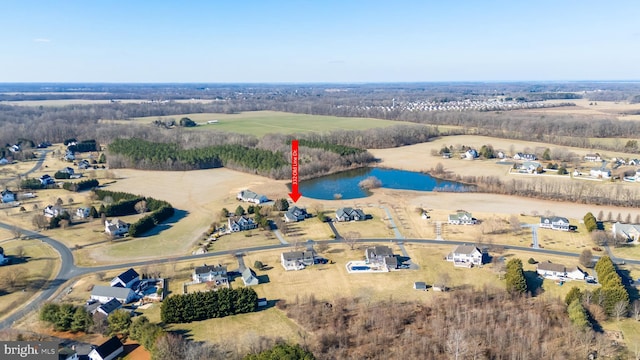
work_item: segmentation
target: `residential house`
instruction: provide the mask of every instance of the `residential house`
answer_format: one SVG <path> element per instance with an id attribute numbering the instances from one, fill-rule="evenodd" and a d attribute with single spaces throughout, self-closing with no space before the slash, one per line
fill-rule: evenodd
<path id="1" fill-rule="evenodd" d="M 256 276 L 255 272 L 249 268 L 247 267 L 241 272 L 241 276 L 245 286 L 252 286 L 257 285 L 259 284 L 259 280 Z"/>
<path id="2" fill-rule="evenodd" d="M 115 287 L 134 288 L 135 284 L 140 281 L 140 276 L 133 268 L 129 268 L 129 269 L 115 277 L 110 281 L 110 286 Z"/>
<path id="3" fill-rule="evenodd" d="M 218 285 L 228 285 L 228 280 L 227 267 L 219 264 L 216 266 L 210 266 L 205 264 L 202 266 L 195 267 L 192 276 L 193 283 L 214 282 Z"/>
<path id="4" fill-rule="evenodd" d="M 603 167 L 598 167 L 590 169 L 590 176 L 597 178 L 607 179 L 611 177 L 611 170 L 606 168 L 605 166 L 601 166 Z"/>
<path id="5" fill-rule="evenodd" d="M 4 253 L 0 252 L 0 265 L 5 265 L 9 263 L 9 258 L 4 255 Z"/>
<path id="6" fill-rule="evenodd" d="M 66 210 L 60 206 L 58 205 L 49 205 L 43 209 L 43 213 L 45 217 L 53 218 L 54 217 L 65 214 Z"/>
<path id="7" fill-rule="evenodd" d="M 17 200 L 17 195 L 13 192 L 11 190 L 5 189 L 5 190 L 1 192 L 2 199 L 2 203 L 8 203 L 13 202 Z"/>
<path id="8" fill-rule="evenodd" d="M 599 154 L 595 153 L 595 154 L 592 153 L 584 155 L 584 160 L 586 161 L 597 162 L 601 162 L 602 160 Z"/>
<path id="9" fill-rule="evenodd" d="M 542 166 L 539 162 L 533 161 L 525 161 L 520 168 L 526 171 L 530 174 L 537 173 L 538 169 L 538 168 L 542 168 Z"/>
<path id="10" fill-rule="evenodd" d="M 88 218 L 90 214 L 90 210 L 92 210 L 88 207 L 80 207 L 82 208 L 77 208 L 76 211 L 75 215 L 77 218 L 84 219 Z"/>
<path id="11" fill-rule="evenodd" d="M 267 197 L 263 195 L 260 195 L 252 191 L 248 190 L 241 190 L 237 195 L 237 199 L 242 201 L 249 202 L 257 204 L 263 203 L 268 201 Z"/>
<path id="12" fill-rule="evenodd" d="M 301 221 L 309 217 L 311 217 L 310 216 L 304 208 L 300 208 L 296 206 L 293 206 L 288 209 L 288 211 L 284 214 L 284 218 L 286 222 L 294 222 Z"/>
<path id="13" fill-rule="evenodd" d="M 75 172 L 73 168 L 70 167 L 66 167 L 62 169 L 58 172 L 70 175 L 74 175 Z"/>
<path id="14" fill-rule="evenodd" d="M 628 164 L 632 166 L 636 166 L 640 165 L 640 159 L 635 158 L 630 160 L 629 160 Z"/>
<path id="15" fill-rule="evenodd" d="M 533 161 L 537 160 L 537 156 L 534 154 L 528 153 L 524 153 L 518 152 L 520 153 L 516 153 L 513 157 L 513 160 L 524 160 Z"/>
<path id="16" fill-rule="evenodd" d="M 122 308 L 122 303 L 118 300 L 115 298 L 113 298 L 103 304 L 101 304 L 91 313 L 94 314 L 100 314 L 106 316 L 108 316 L 113 312 L 121 308 Z"/>
<path id="17" fill-rule="evenodd" d="M 110 339 L 96 348 L 92 349 L 88 356 L 89 360 L 111 360 L 115 358 L 119 355 L 124 351 L 123 345 L 119 339 L 115 336 Z"/>
<path id="18" fill-rule="evenodd" d="M 430 216 L 428 212 L 426 211 L 422 211 L 421 216 L 421 218 L 427 220 L 425 219 L 430 219 Z"/>
<path id="19" fill-rule="evenodd" d="M 464 154 L 464 158 L 467 160 L 473 160 L 479 157 L 477 150 L 473 149 L 468 149 Z"/>
<path id="20" fill-rule="evenodd" d="M 349 207 L 343 207 L 345 208 L 340 208 L 336 210 L 336 221 L 342 222 L 345 221 L 361 221 L 366 219 L 365 213 L 360 209 L 356 209 Z"/>
<path id="21" fill-rule="evenodd" d="M 68 150 L 65 155 L 63 159 L 70 162 L 75 161 L 76 158 L 73 152 Z"/>
<path id="22" fill-rule="evenodd" d="M 468 245 L 458 245 L 452 252 L 447 255 L 446 260 L 454 263 L 454 266 L 466 267 L 479 266 L 483 264 L 483 254 L 476 246 L 472 245 Z"/>
<path id="23" fill-rule="evenodd" d="M 236 232 L 254 229 L 257 228 L 257 224 L 255 223 L 254 219 L 243 215 L 241 216 L 237 216 L 228 218 L 228 226 L 227 228 L 229 232 Z"/>
<path id="24" fill-rule="evenodd" d="M 619 222 L 615 222 L 612 227 L 612 232 L 614 236 L 620 238 L 624 239 L 629 242 L 636 242 L 640 241 L 640 225 L 636 224 L 623 224 Z"/>
<path id="25" fill-rule="evenodd" d="M 91 165 L 89 161 L 85 159 L 82 159 L 78 164 L 78 168 L 84 170 L 91 168 Z"/>
<path id="26" fill-rule="evenodd" d="M 58 349 L 58 360 L 78 360 L 79 358 L 77 352 L 73 347 L 69 347 L 65 346 Z"/>
<path id="27" fill-rule="evenodd" d="M 50 176 L 51 175 L 45 174 L 39 178 L 40 181 L 43 186 L 47 186 L 50 185 L 55 184 L 55 179 Z"/>
<path id="28" fill-rule="evenodd" d="M 16 145 L 13 145 L 8 148 L 10 151 L 15 153 L 16 152 L 20 152 L 21 150 L 21 148 L 19 144 L 14 144 Z"/>
<path id="29" fill-rule="evenodd" d="M 498 151 L 497 156 L 497 158 L 501 159 L 505 159 L 506 158 L 506 154 L 502 151 Z"/>
<path id="30" fill-rule="evenodd" d="M 465 211 L 459 211 L 455 214 L 450 214 L 448 218 L 448 223 L 454 225 L 474 225 L 477 223 L 477 219 L 473 218 L 471 213 L 469 213 Z"/>
<path id="31" fill-rule="evenodd" d="M 537 268 L 536 270 L 539 275 L 543 277 L 552 279 L 571 280 L 585 280 L 586 274 L 578 267 L 570 269 L 567 269 L 565 265 L 553 263 L 549 261 L 537 263 Z"/>
<path id="32" fill-rule="evenodd" d="M 552 217 L 540 217 L 540 227 L 543 228 L 562 231 L 570 231 L 570 224 L 568 219 L 563 217 L 554 216 Z"/>
<path id="33" fill-rule="evenodd" d="M 109 220 L 105 220 L 105 232 L 110 235 L 113 236 L 120 236 L 125 234 L 128 233 L 130 225 L 129 223 L 126 223 L 118 219 L 114 219 L 110 221 Z"/>
<path id="34" fill-rule="evenodd" d="M 313 265 L 315 259 L 313 251 L 293 251 L 291 252 L 281 253 L 281 264 L 285 270 L 301 270 L 308 266 Z"/>
<path id="35" fill-rule="evenodd" d="M 3 157 L 4 158 L 0 158 L 0 165 L 6 165 L 10 163 L 10 161 Z"/>
<path id="36" fill-rule="evenodd" d="M 370 264 L 375 264 L 382 265 L 386 266 L 389 270 L 398 268 L 398 262 L 396 257 L 390 247 L 384 246 L 375 246 L 373 247 L 369 247 L 365 249 L 365 254 L 366 262 Z"/>
<path id="37" fill-rule="evenodd" d="M 98 301 L 103 304 L 109 302 L 112 298 L 116 298 L 119 301 L 125 304 L 130 302 L 136 298 L 136 294 L 133 290 L 129 288 L 95 285 L 91 291 L 90 298 Z"/>

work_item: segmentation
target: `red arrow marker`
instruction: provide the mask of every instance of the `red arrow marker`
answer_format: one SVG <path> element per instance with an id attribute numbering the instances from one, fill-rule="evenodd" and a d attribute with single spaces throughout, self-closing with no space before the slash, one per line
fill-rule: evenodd
<path id="1" fill-rule="evenodd" d="M 289 193 L 290 198 L 295 202 L 301 197 L 298 188 L 298 140 L 292 140 L 291 145 L 292 154 L 291 152 L 292 175 L 291 178 L 292 182 L 291 183 L 291 193 Z"/>

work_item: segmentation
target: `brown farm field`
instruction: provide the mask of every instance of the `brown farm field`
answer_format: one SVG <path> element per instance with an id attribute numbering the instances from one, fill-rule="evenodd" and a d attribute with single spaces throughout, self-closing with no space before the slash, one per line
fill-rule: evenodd
<path id="1" fill-rule="evenodd" d="M 546 103 L 564 103 L 568 102 L 573 103 L 577 106 L 565 107 L 561 107 L 538 109 L 515 110 L 518 112 L 533 113 L 537 113 L 577 115 L 584 115 L 606 117 L 616 118 L 622 120 L 628 120 L 635 121 L 640 120 L 640 115 L 628 115 L 627 112 L 634 111 L 640 111 L 640 104 L 631 104 L 625 101 L 618 102 L 610 101 L 591 101 L 587 99 L 573 99 L 569 100 L 547 100 Z"/>

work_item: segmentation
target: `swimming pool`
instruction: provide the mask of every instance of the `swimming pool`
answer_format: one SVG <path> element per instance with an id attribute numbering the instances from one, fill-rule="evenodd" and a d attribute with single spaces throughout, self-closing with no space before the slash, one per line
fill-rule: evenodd
<path id="1" fill-rule="evenodd" d="M 370 270 L 370 267 L 368 266 L 353 266 L 352 265 L 351 270 L 356 271 L 365 271 Z"/>

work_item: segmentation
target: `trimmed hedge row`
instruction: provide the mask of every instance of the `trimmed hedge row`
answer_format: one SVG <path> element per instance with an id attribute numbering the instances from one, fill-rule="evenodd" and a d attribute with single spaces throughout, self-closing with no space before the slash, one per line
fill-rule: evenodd
<path id="1" fill-rule="evenodd" d="M 161 319 L 165 324 L 178 323 L 185 323 L 213 318 L 218 318 L 236 314 L 252 312 L 256 310 L 258 297 L 256 293 L 253 289 L 245 287 L 235 289 L 223 288 L 217 291 L 198 292 L 182 295 L 174 295 L 169 297 L 163 301 L 161 309 Z"/>

